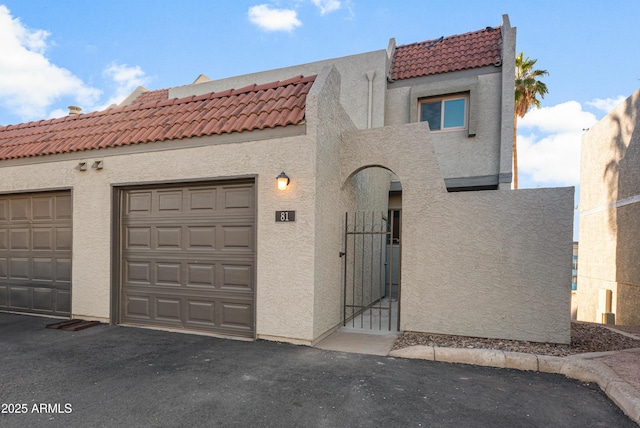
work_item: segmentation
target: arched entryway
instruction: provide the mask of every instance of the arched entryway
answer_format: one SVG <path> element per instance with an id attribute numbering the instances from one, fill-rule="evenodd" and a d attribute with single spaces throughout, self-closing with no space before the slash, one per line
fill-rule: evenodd
<path id="1" fill-rule="evenodd" d="M 343 281 L 342 285 L 343 307 L 343 328 L 364 331 L 397 332 L 400 327 L 401 289 L 400 279 L 401 261 L 401 232 L 402 228 L 401 211 L 401 185 L 397 176 L 387 168 L 376 166 L 371 166 L 360 169 L 349 177 L 344 189 L 350 196 L 351 204 L 344 218 L 344 243 L 341 255 L 343 259 Z"/>

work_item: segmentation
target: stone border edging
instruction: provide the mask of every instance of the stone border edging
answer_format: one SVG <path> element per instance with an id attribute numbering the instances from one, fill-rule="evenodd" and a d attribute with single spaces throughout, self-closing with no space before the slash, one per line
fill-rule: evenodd
<path id="1" fill-rule="evenodd" d="M 640 391 L 620 377 L 613 369 L 602 363 L 593 361 L 594 358 L 610 355 L 618 351 L 596 353 L 580 354 L 564 357 L 559 357 L 486 349 L 449 348 L 421 345 L 390 351 L 388 356 L 392 357 L 414 359 L 422 359 L 432 361 L 467 364 L 482 366 L 513 369 L 558 374 L 584 382 L 597 383 L 610 399 L 629 417 L 640 426 Z"/>

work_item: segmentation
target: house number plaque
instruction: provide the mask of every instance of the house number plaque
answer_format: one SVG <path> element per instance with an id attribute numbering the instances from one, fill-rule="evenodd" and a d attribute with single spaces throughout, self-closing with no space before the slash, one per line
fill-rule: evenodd
<path id="1" fill-rule="evenodd" d="M 295 222 L 295 217 L 296 211 L 276 211 L 275 214 L 275 221 L 278 222 Z"/>

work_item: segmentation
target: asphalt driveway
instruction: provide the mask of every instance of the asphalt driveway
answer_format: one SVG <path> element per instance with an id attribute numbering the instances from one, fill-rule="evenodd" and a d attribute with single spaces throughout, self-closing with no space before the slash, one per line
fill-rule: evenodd
<path id="1" fill-rule="evenodd" d="M 587 385 L 558 375 L 336 352 L 264 341 L 249 342 L 219 339 L 211 337 L 102 325 L 77 332 L 45 329 L 45 325 L 57 321 L 45 318 L 0 313 L 0 427 L 148 427 L 222 426 L 291 427 L 624 427 L 636 426 L 594 385 Z"/>

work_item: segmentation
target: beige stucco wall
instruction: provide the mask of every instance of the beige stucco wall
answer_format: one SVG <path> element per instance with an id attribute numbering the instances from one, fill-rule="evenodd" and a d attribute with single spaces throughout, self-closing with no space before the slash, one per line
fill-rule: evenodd
<path id="1" fill-rule="evenodd" d="M 416 123 L 348 133 L 341 147 L 342 176 L 346 184 L 350 174 L 364 164 L 384 165 L 401 179 L 403 188 L 401 330 L 549 342 L 568 343 L 570 339 L 570 299 L 572 242 L 573 188 L 447 193 L 427 125 Z M 396 150 L 391 151 L 384 149 L 392 141 Z"/>
<path id="2" fill-rule="evenodd" d="M 489 74 L 477 74 L 469 76 L 470 72 L 448 73 L 446 79 L 436 76 L 404 82 L 400 82 L 407 86 L 390 88 L 388 92 L 386 110 L 387 114 L 386 123 L 390 125 L 415 122 L 419 120 L 417 107 L 419 99 L 425 96 L 437 96 L 472 90 L 477 99 L 474 103 L 483 108 L 470 109 L 469 122 L 473 120 L 476 124 L 473 137 L 469 135 L 469 130 L 436 131 L 431 133 L 431 137 L 443 176 L 447 179 L 454 178 L 498 175 L 500 166 L 500 125 L 501 105 L 499 101 L 501 94 L 501 68 L 493 68 L 477 71 Z"/>
<path id="3" fill-rule="evenodd" d="M 260 141 L 250 141 L 147 153 L 131 153 L 116 149 L 86 153 L 86 158 L 76 160 L 57 160 L 65 157 L 52 157 L 48 162 L 0 168 L 0 180 L 3 192 L 25 192 L 49 189 L 72 188 L 73 201 L 72 315 L 110 321 L 111 269 L 112 186 L 255 176 L 257 207 L 257 305 L 256 322 L 258 335 L 280 336 L 294 340 L 310 341 L 313 337 L 313 319 L 307 315 L 313 312 L 315 199 L 314 146 L 306 136 Z M 294 223 L 274 223 L 274 211 L 296 209 L 297 217 Z M 86 160 L 91 164 L 94 159 L 103 159 L 105 169 L 81 171 L 75 169 L 79 160 Z M 275 177 L 284 169 L 291 178 L 291 185 L 283 192 L 276 189 Z"/>
<path id="4" fill-rule="evenodd" d="M 514 98 L 513 73 L 508 70 L 515 70 L 515 51 L 516 29 L 510 26 L 508 15 L 503 15 L 502 31 L 503 37 L 503 56 L 501 65 L 402 80 L 390 83 L 387 91 L 385 111 L 385 125 L 394 125 L 419 121 L 418 100 L 427 97 L 434 97 L 466 92 L 470 93 L 470 102 L 468 114 L 468 129 L 451 131 L 434 131 L 430 136 L 443 175 L 450 186 L 480 185 L 486 182 L 492 176 L 501 182 L 501 188 L 510 188 L 512 169 L 512 151 Z"/>
<path id="5" fill-rule="evenodd" d="M 340 102 L 342 84 L 336 67 L 324 67 L 308 96 L 306 123 L 298 127 L 210 137 L 181 141 L 179 150 L 170 142 L 4 162 L 0 166 L 1 192 L 28 192 L 66 188 L 73 191 L 72 316 L 105 321 L 115 320 L 111 299 L 117 279 L 112 277 L 113 225 L 113 196 L 118 186 L 255 177 L 257 225 L 256 335 L 261 338 L 303 343 L 311 343 L 341 323 L 342 313 L 342 260 L 338 257 L 343 245 L 344 213 L 358 209 L 386 208 L 389 180 L 388 172 L 363 172 L 344 187 L 340 174 L 339 148 L 343 131 L 356 129 Z M 296 222 L 275 223 L 275 210 L 296 210 Z M 281 170 L 291 177 L 291 183 L 285 191 L 277 191 L 275 178 Z M 79 162 L 85 161 L 90 165 L 98 159 L 103 161 L 104 169 L 81 171 L 75 169 Z"/>
<path id="6" fill-rule="evenodd" d="M 254 84 L 261 84 L 287 80 L 298 75 L 308 76 L 321 73 L 326 67 L 335 67 L 339 74 L 341 82 L 340 95 L 340 102 L 351 120 L 357 128 L 378 127 L 384 125 L 384 101 L 386 85 L 387 65 L 389 61 L 387 50 L 379 50 L 371 52 L 303 64 L 200 83 L 171 88 L 169 92 L 169 98 L 179 98 L 187 96 L 222 91 L 232 88 L 238 89 Z M 371 109 L 369 105 L 369 98 L 371 88 Z M 369 111 L 371 111 L 371 123 L 369 123 Z"/>
<path id="7" fill-rule="evenodd" d="M 602 322 L 601 313 L 603 308 L 599 307 L 599 293 L 601 289 L 612 290 L 612 311 L 615 315 L 617 324 L 640 325 L 640 242 L 637 238 L 637 232 L 640 228 L 640 113 L 640 89 L 613 110 L 585 134 L 582 141 L 581 178 L 578 288 L 577 292 L 579 321 Z"/>

